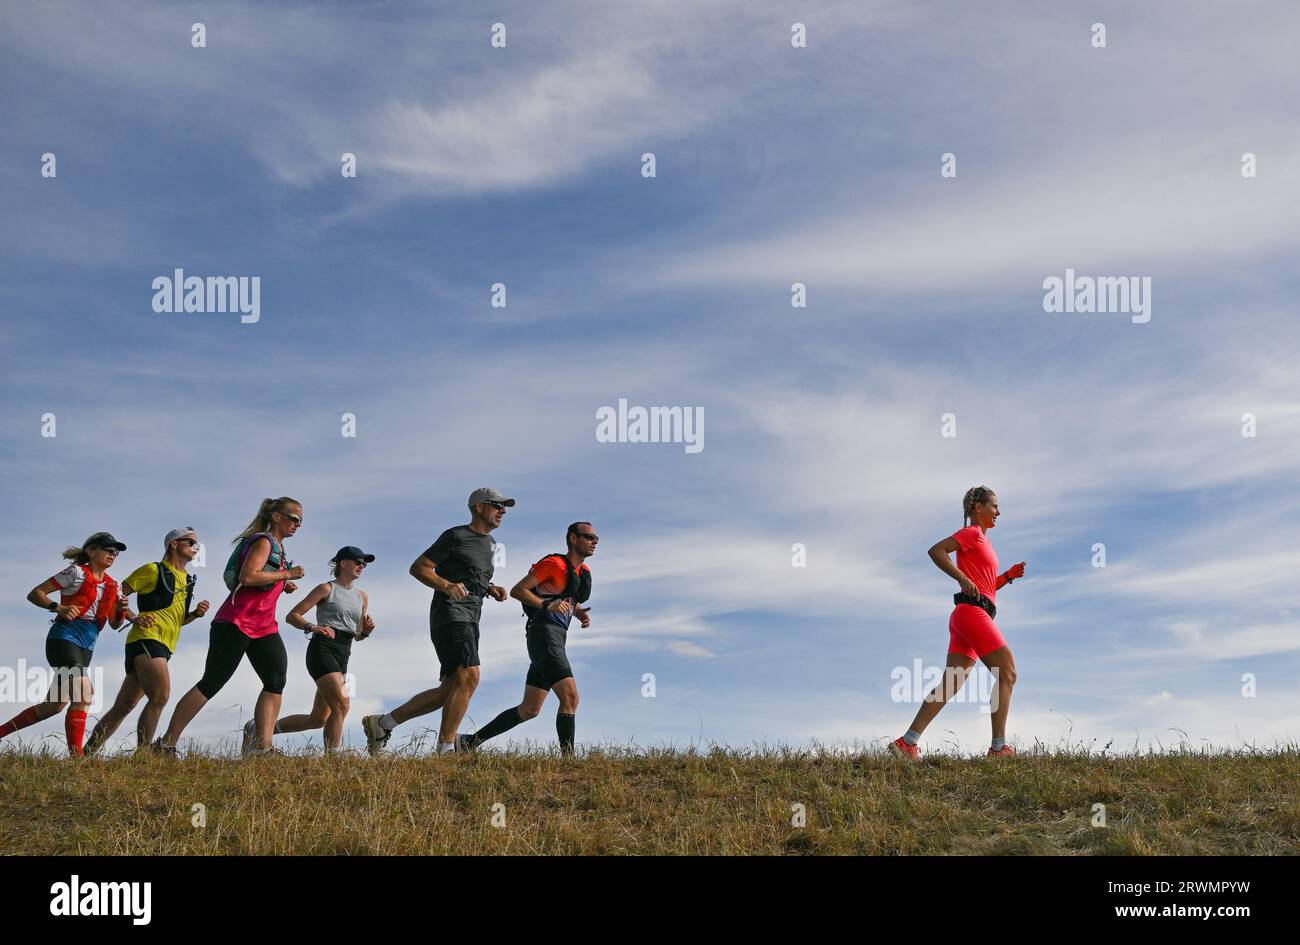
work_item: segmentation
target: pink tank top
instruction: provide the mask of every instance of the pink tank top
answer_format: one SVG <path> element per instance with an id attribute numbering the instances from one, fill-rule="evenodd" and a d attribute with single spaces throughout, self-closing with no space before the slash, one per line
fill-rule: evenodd
<path id="1" fill-rule="evenodd" d="M 260 587 L 237 586 L 228 596 L 213 618 L 214 622 L 226 622 L 234 624 L 248 637 L 257 638 L 277 633 L 278 629 L 275 613 L 277 601 L 284 588 L 284 581 L 278 581 L 271 585 Z M 274 566 L 283 557 L 273 542 L 271 555 L 267 561 Z"/>

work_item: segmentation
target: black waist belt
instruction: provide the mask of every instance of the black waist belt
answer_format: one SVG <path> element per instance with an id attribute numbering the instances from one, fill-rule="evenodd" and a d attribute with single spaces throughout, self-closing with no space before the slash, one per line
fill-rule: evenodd
<path id="1" fill-rule="evenodd" d="M 981 594 L 977 597 L 973 597 L 962 592 L 954 595 L 954 604 L 971 604 L 979 607 L 985 610 L 991 618 L 996 618 L 996 606 L 994 602 L 985 596 Z"/>

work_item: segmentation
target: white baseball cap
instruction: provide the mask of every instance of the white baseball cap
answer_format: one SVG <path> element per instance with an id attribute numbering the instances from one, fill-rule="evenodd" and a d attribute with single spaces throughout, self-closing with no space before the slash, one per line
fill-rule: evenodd
<path id="1" fill-rule="evenodd" d="M 166 553 L 169 549 L 171 542 L 181 538 L 190 537 L 194 537 L 197 541 L 197 536 L 195 530 L 191 527 L 183 527 L 181 528 L 175 528 L 168 532 L 164 540 L 164 552 Z"/>

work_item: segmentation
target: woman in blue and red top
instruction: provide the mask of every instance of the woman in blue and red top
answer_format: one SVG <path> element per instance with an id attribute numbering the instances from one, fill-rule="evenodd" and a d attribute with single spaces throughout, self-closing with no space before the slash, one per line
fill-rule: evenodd
<path id="1" fill-rule="evenodd" d="M 927 695 L 908 732 L 891 743 L 895 754 L 913 760 L 920 758 L 917 743 L 922 733 L 947 702 L 960 690 L 977 659 L 985 663 L 997 682 L 992 709 L 992 741 L 988 755 L 1015 755 L 1013 747 L 1006 743 L 1005 730 L 1016 673 L 1014 657 L 994 621 L 996 590 L 1026 573 L 1024 561 L 999 574 L 996 554 L 985 532 L 994 527 L 1000 514 L 996 494 L 984 486 L 969 488 L 963 500 L 963 528 L 930 548 L 929 554 L 935 565 L 958 582 L 962 592 L 954 597 L 955 606 L 949 621 L 950 643 L 943 681 Z M 948 555 L 957 552 L 956 567 Z"/>
<path id="2" fill-rule="evenodd" d="M 81 547 L 69 547 L 62 556 L 70 561 L 67 567 L 32 590 L 27 596 L 28 601 L 55 614 L 46 640 L 46 657 L 55 674 L 44 702 L 30 707 L 0 726 L 0 738 L 53 716 L 71 703 L 65 718 L 65 731 L 70 754 L 80 757 L 87 714 L 93 698 L 93 689 L 87 671 L 99 633 L 106 624 L 119 629 L 124 619 L 133 619 L 115 580 L 106 573 L 126 546 L 106 531 L 92 534 Z M 60 600 L 57 604 L 48 595 L 60 591 Z"/>

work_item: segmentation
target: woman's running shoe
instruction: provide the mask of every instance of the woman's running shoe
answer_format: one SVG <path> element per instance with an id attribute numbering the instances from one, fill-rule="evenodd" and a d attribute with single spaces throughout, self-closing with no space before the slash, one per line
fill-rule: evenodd
<path id="1" fill-rule="evenodd" d="M 891 743 L 890 748 L 895 756 L 912 761 L 919 761 L 920 759 L 918 746 L 907 743 L 905 739 L 901 736 Z"/>

